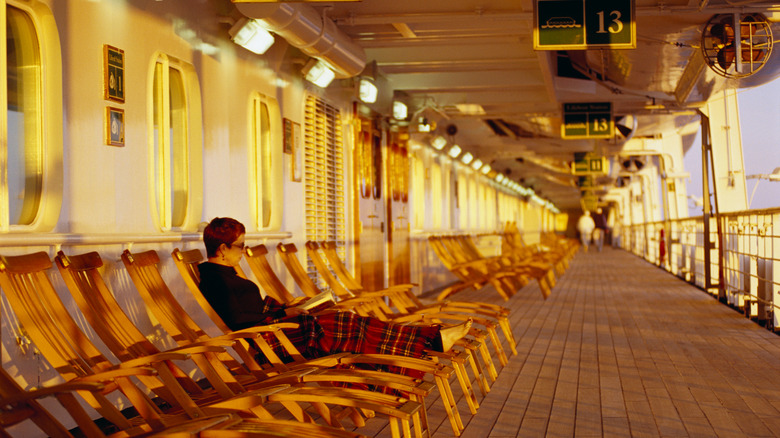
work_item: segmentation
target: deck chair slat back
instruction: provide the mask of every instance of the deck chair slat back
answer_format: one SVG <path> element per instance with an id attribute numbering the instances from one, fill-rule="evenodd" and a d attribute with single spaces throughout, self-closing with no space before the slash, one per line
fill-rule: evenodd
<path id="1" fill-rule="evenodd" d="M 275 273 L 267 259 L 268 249 L 263 243 L 246 249 L 245 254 L 245 258 L 256 278 L 265 292 L 281 303 L 289 303 L 295 300 L 295 298 L 286 287 Z"/>

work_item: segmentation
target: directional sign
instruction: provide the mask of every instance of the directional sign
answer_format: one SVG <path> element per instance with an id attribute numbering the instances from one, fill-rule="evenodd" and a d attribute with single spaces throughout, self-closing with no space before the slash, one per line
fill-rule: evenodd
<path id="1" fill-rule="evenodd" d="M 534 50 L 581 50 L 595 48 L 632 49 L 636 47 L 636 33 L 634 0 L 536 0 L 534 11 Z"/>
<path id="2" fill-rule="evenodd" d="M 610 102 L 601 102 L 597 103 L 565 103 L 563 106 L 563 121 L 561 133 L 562 137 L 567 139 L 590 138 L 612 138 L 614 130 L 614 122 L 612 116 L 612 107 Z"/>
<path id="3" fill-rule="evenodd" d="M 575 153 L 572 165 L 572 174 L 580 176 L 577 183 L 582 191 L 592 191 L 595 187 L 593 175 L 603 175 L 609 173 L 609 166 L 606 157 L 592 153 Z"/>

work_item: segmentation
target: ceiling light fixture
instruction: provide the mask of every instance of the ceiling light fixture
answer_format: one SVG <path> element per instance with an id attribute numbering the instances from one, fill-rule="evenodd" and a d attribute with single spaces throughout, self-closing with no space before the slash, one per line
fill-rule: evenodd
<path id="1" fill-rule="evenodd" d="M 447 143 L 447 139 L 442 136 L 437 136 L 432 139 L 431 144 L 436 150 L 442 150 Z"/>
<path id="2" fill-rule="evenodd" d="M 241 46 L 257 54 L 264 54 L 274 43 L 274 36 L 264 28 L 261 25 L 257 20 L 243 17 L 233 25 L 229 31 L 232 41 Z"/>
<path id="3" fill-rule="evenodd" d="M 335 78 L 335 74 L 323 61 L 313 58 L 303 67 L 302 72 L 306 80 L 322 88 L 326 88 L 331 82 Z"/>
<path id="4" fill-rule="evenodd" d="M 490 165 L 489 164 L 485 164 L 481 169 L 480 171 L 484 174 L 487 175 L 492 169 Z"/>
<path id="5" fill-rule="evenodd" d="M 465 164 L 467 165 L 471 163 L 474 158 L 474 157 L 471 153 L 467 152 L 461 157 L 461 161 Z"/>
<path id="6" fill-rule="evenodd" d="M 399 120 L 405 120 L 408 116 L 408 109 L 407 105 L 403 102 L 397 100 L 393 102 L 393 115 L 394 119 Z"/>
<path id="7" fill-rule="evenodd" d="M 451 158 L 457 158 L 463 150 L 456 144 L 449 149 L 448 154 Z"/>
<path id="8" fill-rule="evenodd" d="M 481 160 L 479 159 L 477 159 L 471 163 L 472 168 L 475 170 L 477 170 L 481 168 L 483 164 Z"/>
<path id="9" fill-rule="evenodd" d="M 366 78 L 361 78 L 359 84 L 359 97 L 362 102 L 367 103 L 375 103 L 377 99 L 378 93 L 378 89 L 376 85 L 370 80 Z"/>
<path id="10" fill-rule="evenodd" d="M 482 115 L 486 114 L 485 110 L 481 105 L 477 104 L 455 104 L 456 108 L 464 115 Z"/>

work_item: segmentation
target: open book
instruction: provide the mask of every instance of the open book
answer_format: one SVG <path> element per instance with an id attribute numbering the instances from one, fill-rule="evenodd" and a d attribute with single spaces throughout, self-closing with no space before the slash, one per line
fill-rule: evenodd
<path id="1" fill-rule="evenodd" d="M 336 303 L 336 298 L 335 294 L 331 291 L 327 291 L 319 294 L 306 300 L 299 304 L 292 307 L 301 309 L 306 310 L 310 313 L 329 307 Z"/>

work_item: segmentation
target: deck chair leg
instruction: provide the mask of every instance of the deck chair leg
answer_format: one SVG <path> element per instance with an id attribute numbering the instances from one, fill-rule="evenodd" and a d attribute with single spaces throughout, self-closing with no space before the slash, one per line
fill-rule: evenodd
<path id="1" fill-rule="evenodd" d="M 497 372 L 495 368 L 494 364 L 486 344 L 483 343 L 479 348 L 480 355 L 484 364 L 484 368 L 485 368 L 490 379 L 490 383 L 494 383 L 497 379 Z"/>
<path id="2" fill-rule="evenodd" d="M 498 320 L 503 333 L 510 347 L 513 356 L 516 356 L 518 353 L 516 347 L 516 343 L 507 317 L 499 317 Z"/>
<path id="3" fill-rule="evenodd" d="M 452 428 L 455 436 L 460 436 L 462 431 L 464 428 L 457 406 L 448 381 L 444 377 L 436 376 L 435 379 L 439 391 Z"/>
<path id="4" fill-rule="evenodd" d="M 488 330 L 488 332 L 497 355 L 498 355 L 499 361 L 504 368 L 507 365 L 508 359 L 502 347 L 499 339 L 495 330 Z"/>
<path id="5" fill-rule="evenodd" d="M 476 346 L 469 357 L 469 363 L 475 376 L 483 398 L 486 397 L 490 390 L 490 388 L 483 370 L 479 362 L 475 356 L 477 350 L 481 350 L 481 346 Z"/>
<path id="6" fill-rule="evenodd" d="M 291 413 L 297 421 L 310 423 L 314 423 L 314 421 L 297 402 L 291 401 L 280 401 L 279 403 L 287 409 L 287 411 Z"/>
<path id="7" fill-rule="evenodd" d="M 344 428 L 337 416 L 333 415 L 330 410 L 325 403 L 319 402 L 310 402 L 311 405 L 320 416 L 328 425 L 342 429 Z"/>
<path id="8" fill-rule="evenodd" d="M 458 381 L 461 387 L 472 415 L 475 415 L 479 406 L 468 376 L 465 366 L 465 361 L 453 360 L 452 363 Z"/>

